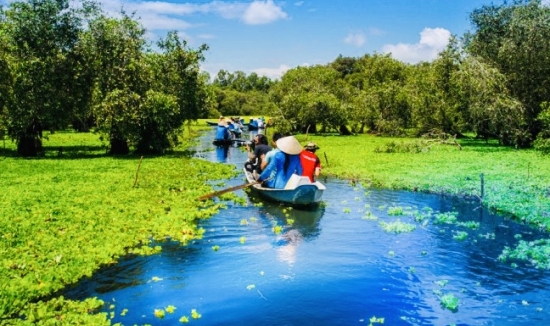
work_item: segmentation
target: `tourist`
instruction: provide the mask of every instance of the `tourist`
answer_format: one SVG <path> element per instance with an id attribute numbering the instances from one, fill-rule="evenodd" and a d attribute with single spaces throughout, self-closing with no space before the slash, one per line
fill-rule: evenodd
<path id="1" fill-rule="evenodd" d="M 300 153 L 300 159 L 303 170 L 302 176 L 308 176 L 311 182 L 315 182 L 315 179 L 319 176 L 321 168 L 321 163 L 319 157 L 315 153 L 315 151 L 320 148 L 313 142 L 309 142 Z"/>
<path id="2" fill-rule="evenodd" d="M 302 167 L 300 161 L 300 155 L 302 148 L 297 139 L 293 136 L 286 136 L 288 137 L 283 137 L 277 140 L 276 145 L 280 151 L 275 153 L 272 159 L 260 175 L 257 181 L 262 182 L 266 187 L 283 189 L 286 185 L 288 181 L 293 174 L 302 175 Z"/>
<path id="3" fill-rule="evenodd" d="M 254 146 L 253 151 L 247 142 L 245 146 L 248 154 L 248 159 L 245 165 L 245 169 L 250 172 L 256 171 L 256 173 L 261 173 L 261 159 L 265 154 L 271 150 L 271 148 L 268 143 L 266 136 L 262 134 L 257 134 L 254 138 Z"/>

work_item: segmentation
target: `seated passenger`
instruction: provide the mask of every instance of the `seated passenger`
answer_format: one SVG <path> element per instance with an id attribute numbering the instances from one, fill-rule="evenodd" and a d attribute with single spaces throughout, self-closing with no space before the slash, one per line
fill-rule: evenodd
<path id="1" fill-rule="evenodd" d="M 304 149 L 300 154 L 300 158 L 303 170 L 303 176 L 308 176 L 311 182 L 315 182 L 316 177 L 318 177 L 320 173 L 321 167 L 321 163 L 319 157 L 315 153 L 315 151 L 320 148 L 313 142 L 309 142 L 304 148 Z"/>
<path id="2" fill-rule="evenodd" d="M 279 138 L 276 143 L 277 147 L 280 151 L 275 153 L 273 157 L 262 172 L 257 180 L 260 182 L 265 182 L 267 187 L 283 189 L 292 175 L 293 174 L 302 175 L 302 168 L 299 155 L 303 149 L 297 139 L 293 136 Z"/>
<path id="3" fill-rule="evenodd" d="M 254 138 L 254 143 L 255 145 L 253 151 L 247 143 L 246 145 L 246 149 L 248 153 L 248 159 L 245 165 L 246 170 L 250 172 L 257 171 L 255 172 L 260 173 L 261 161 L 261 157 L 272 149 L 267 143 L 267 138 L 262 134 L 257 134 Z"/>
<path id="4" fill-rule="evenodd" d="M 228 128 L 228 126 L 226 122 L 222 120 L 223 121 L 220 121 L 216 127 L 216 130 L 215 141 L 226 141 L 231 139 L 231 134 Z"/>

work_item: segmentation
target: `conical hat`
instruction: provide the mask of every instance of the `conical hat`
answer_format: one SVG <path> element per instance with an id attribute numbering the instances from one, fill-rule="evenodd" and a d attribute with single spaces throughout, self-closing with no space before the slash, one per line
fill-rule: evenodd
<path id="1" fill-rule="evenodd" d="M 300 144 L 297 139 L 293 136 L 289 136 L 278 139 L 276 143 L 278 149 L 287 154 L 294 155 L 300 154 L 302 150 L 302 148 Z"/>

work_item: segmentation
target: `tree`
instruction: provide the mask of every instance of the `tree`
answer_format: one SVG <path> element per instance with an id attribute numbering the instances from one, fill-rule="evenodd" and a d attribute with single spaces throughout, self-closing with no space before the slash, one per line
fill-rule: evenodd
<path id="1" fill-rule="evenodd" d="M 73 82 L 78 74 L 78 67 L 75 63 L 72 55 L 81 30 L 83 15 L 93 7 L 93 3 L 85 1 L 80 9 L 70 8 L 68 0 L 32 0 L 25 2 L 12 2 L 5 14 L 2 25 L 4 39 L 8 45 L 5 50 L 9 58 L 8 62 L 13 76 L 12 90 L 13 100 L 8 107 L 8 116 L 9 134 L 17 143 L 18 154 L 25 156 L 37 156 L 41 151 L 43 130 L 55 130 L 68 126 L 74 105 L 80 95 Z"/>
<path id="2" fill-rule="evenodd" d="M 550 93 L 550 33 L 550 7 L 541 4 L 541 0 L 516 0 L 508 4 L 484 6 L 471 14 L 471 19 L 475 28 L 474 33 L 467 35 L 467 49 L 471 54 L 481 57 L 492 66 L 496 68 L 507 77 L 507 87 L 512 97 L 518 99 L 525 108 L 524 117 L 526 123 L 525 138 L 517 140 L 517 145 L 523 147 L 528 145 L 541 129 L 541 121 L 536 119 L 541 111 L 541 103 L 547 100 Z"/>

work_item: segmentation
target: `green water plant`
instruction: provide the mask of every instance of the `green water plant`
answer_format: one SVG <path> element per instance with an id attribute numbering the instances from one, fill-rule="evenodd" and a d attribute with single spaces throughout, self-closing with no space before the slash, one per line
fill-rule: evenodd
<path id="1" fill-rule="evenodd" d="M 498 258 L 501 262 L 505 262 L 509 260 L 517 260 L 531 263 L 535 268 L 542 269 L 550 269 L 550 239 L 541 239 L 537 240 L 531 241 L 520 240 L 514 249 L 513 248 L 506 246 Z"/>
<path id="2" fill-rule="evenodd" d="M 399 220 L 392 222 L 385 222 L 383 221 L 379 222 L 379 224 L 385 232 L 398 234 L 401 233 L 406 233 L 414 231 L 416 229 L 416 225 L 402 222 Z"/>
<path id="3" fill-rule="evenodd" d="M 457 232 L 453 235 L 453 239 L 455 239 L 461 241 L 465 240 L 468 236 L 468 233 L 463 231 L 455 231 Z"/>
<path id="4" fill-rule="evenodd" d="M 456 223 L 458 214 L 457 212 L 447 212 L 443 213 L 436 213 L 434 217 L 434 224 L 452 224 Z"/>
<path id="5" fill-rule="evenodd" d="M 448 293 L 441 296 L 440 299 L 441 305 L 445 308 L 451 311 L 456 311 L 458 308 L 459 303 L 459 299 L 452 294 Z"/>
<path id="6" fill-rule="evenodd" d="M 396 206 L 398 207 L 389 207 L 387 213 L 388 215 L 393 216 L 400 216 L 404 215 L 404 209 L 402 207 Z"/>

